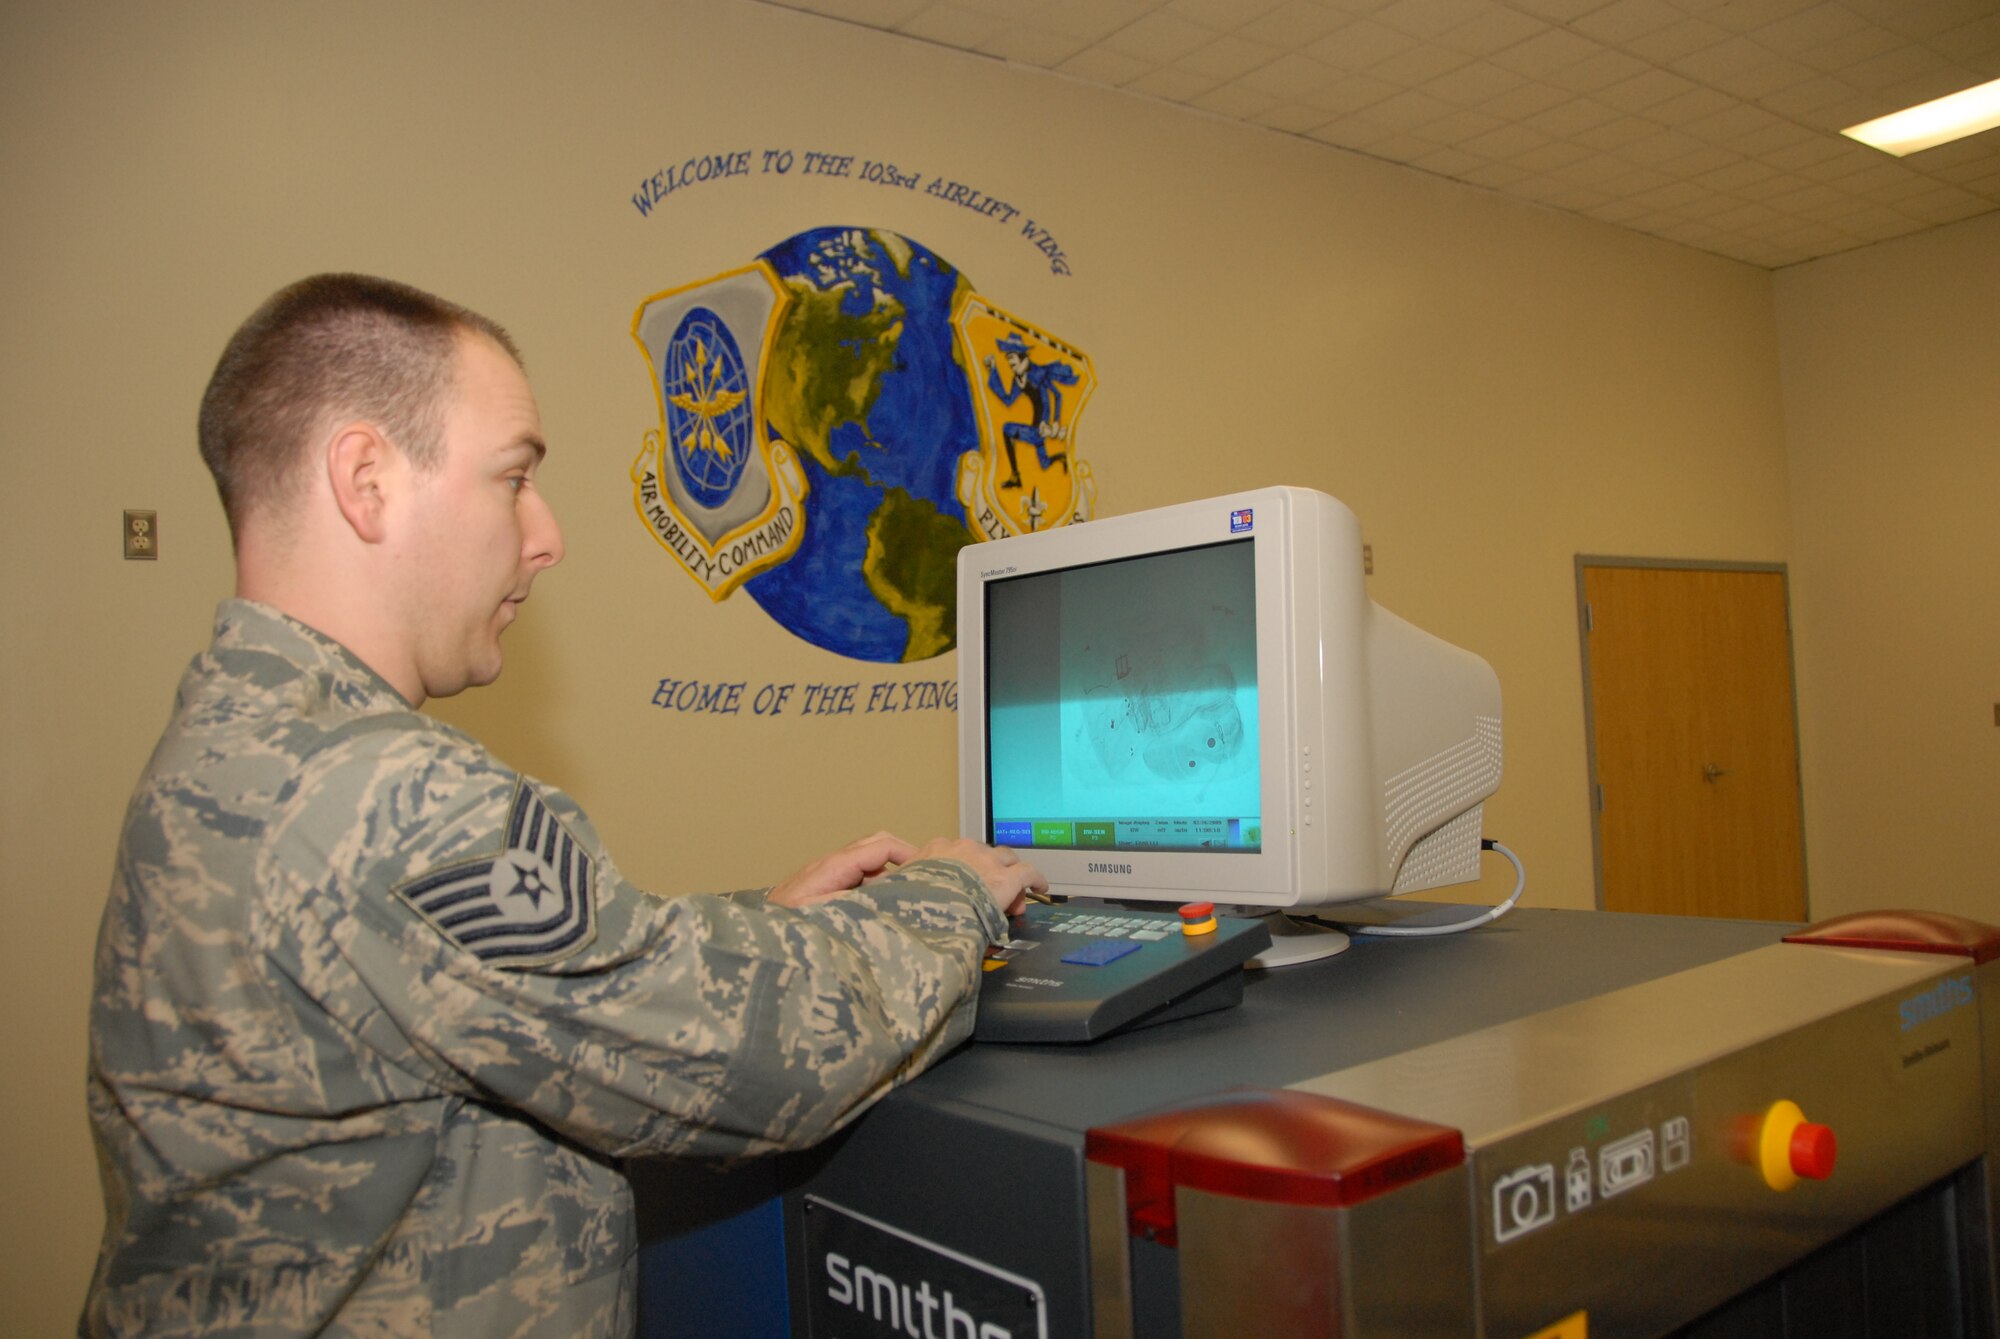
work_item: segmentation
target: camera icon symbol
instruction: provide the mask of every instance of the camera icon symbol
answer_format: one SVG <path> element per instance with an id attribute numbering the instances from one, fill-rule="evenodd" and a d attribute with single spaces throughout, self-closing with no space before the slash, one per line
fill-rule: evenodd
<path id="1" fill-rule="evenodd" d="M 1504 1243 L 1550 1223 L 1556 1217 L 1555 1170 L 1550 1163 L 1516 1169 L 1496 1179 L 1492 1188 L 1492 1222 L 1496 1243 Z"/>

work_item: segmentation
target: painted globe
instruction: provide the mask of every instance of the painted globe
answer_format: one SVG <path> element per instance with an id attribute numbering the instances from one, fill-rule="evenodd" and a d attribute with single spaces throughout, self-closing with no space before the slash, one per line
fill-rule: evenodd
<path id="1" fill-rule="evenodd" d="M 882 662 L 928 659 L 954 647 L 956 552 L 972 539 L 954 489 L 961 455 L 978 450 L 975 408 L 950 327 L 955 295 L 968 283 L 957 268 L 918 242 L 881 229 L 819 228 L 792 237 L 761 254 L 782 278 L 792 297 L 764 372 L 763 409 L 770 431 L 795 449 L 808 483 L 802 540 L 788 560 L 746 582 L 744 589 L 774 620 L 808 642 L 851 658 Z"/>

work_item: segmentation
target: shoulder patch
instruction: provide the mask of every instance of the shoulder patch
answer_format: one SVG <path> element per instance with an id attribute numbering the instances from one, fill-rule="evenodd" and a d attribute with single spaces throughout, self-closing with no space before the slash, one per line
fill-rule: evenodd
<path id="1" fill-rule="evenodd" d="M 499 853 L 427 873 L 396 888 L 397 894 L 447 939 L 493 966 L 525 969 L 558 961 L 586 947 L 596 936 L 594 869 L 590 856 L 525 779 L 517 781 L 506 824 L 503 849 Z"/>

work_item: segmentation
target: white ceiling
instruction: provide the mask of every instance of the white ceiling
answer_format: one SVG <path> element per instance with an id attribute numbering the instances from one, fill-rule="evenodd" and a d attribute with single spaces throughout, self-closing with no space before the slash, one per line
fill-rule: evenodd
<path id="1" fill-rule="evenodd" d="M 1772 269 L 2000 209 L 2000 129 L 1898 159 L 1840 137 L 1840 128 L 2000 76 L 2000 0 L 767 0 L 772 3 L 1029 66 L 1344 148 Z"/>

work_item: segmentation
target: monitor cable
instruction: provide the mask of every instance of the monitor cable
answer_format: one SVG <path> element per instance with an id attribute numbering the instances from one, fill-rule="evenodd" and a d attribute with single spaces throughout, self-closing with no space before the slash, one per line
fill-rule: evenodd
<path id="1" fill-rule="evenodd" d="M 1434 937 L 1460 933 L 1495 921 L 1512 909 L 1521 897 L 1526 881 L 1525 868 L 1517 855 L 1504 845 L 1491 839 L 1482 839 L 1480 848 L 1498 852 L 1512 864 L 1516 872 L 1516 885 L 1505 900 L 1479 915 L 1437 925 L 1347 925 L 1343 927 L 1350 935 L 1397 937 Z"/>

